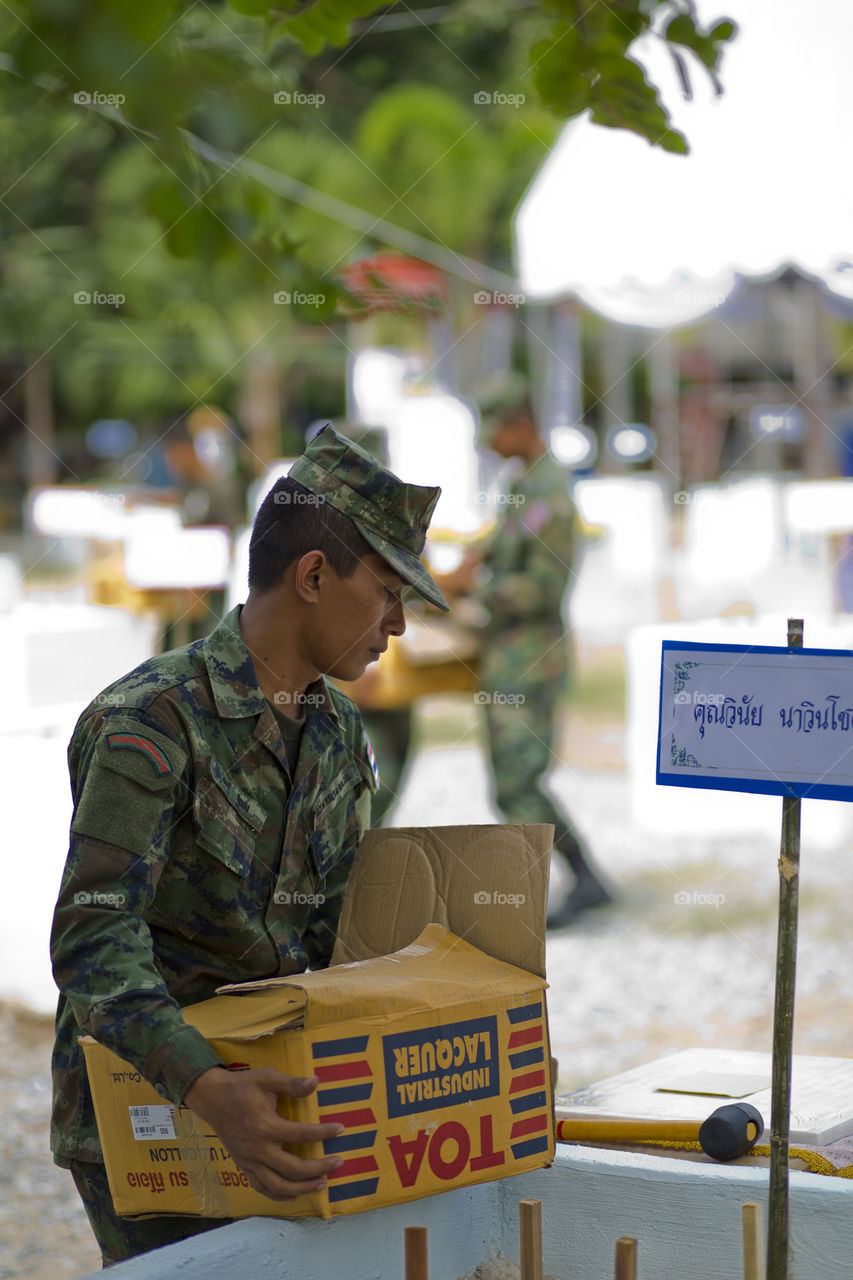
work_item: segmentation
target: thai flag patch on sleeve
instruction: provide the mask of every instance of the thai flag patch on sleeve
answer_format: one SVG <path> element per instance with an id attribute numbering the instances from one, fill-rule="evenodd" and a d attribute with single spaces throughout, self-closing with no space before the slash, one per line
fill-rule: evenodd
<path id="1" fill-rule="evenodd" d="M 380 775 L 373 748 L 369 738 L 365 735 L 367 746 L 367 753 L 373 776 L 377 790 L 380 786 Z"/>

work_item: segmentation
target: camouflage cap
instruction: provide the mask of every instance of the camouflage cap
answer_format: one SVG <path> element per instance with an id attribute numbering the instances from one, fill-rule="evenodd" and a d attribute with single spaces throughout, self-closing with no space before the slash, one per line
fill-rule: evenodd
<path id="1" fill-rule="evenodd" d="M 439 487 L 427 487 L 405 483 L 352 441 L 325 425 L 290 468 L 289 476 L 351 518 L 366 541 L 397 573 L 425 599 L 440 609 L 449 611 L 448 605 L 420 559 L 430 519 L 441 491 Z"/>

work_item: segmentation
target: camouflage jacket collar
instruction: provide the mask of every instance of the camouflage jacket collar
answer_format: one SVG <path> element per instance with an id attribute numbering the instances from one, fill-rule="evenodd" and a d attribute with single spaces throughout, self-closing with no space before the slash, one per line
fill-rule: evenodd
<path id="1" fill-rule="evenodd" d="M 224 719 L 239 718 L 262 714 L 269 705 L 257 682 L 253 661 L 243 638 L 239 623 L 241 605 L 232 609 L 203 642 L 204 657 L 218 714 Z M 338 714 L 325 681 L 322 677 L 307 687 L 306 694 L 314 695 L 308 703 L 308 709 L 324 712 L 337 722 Z"/>

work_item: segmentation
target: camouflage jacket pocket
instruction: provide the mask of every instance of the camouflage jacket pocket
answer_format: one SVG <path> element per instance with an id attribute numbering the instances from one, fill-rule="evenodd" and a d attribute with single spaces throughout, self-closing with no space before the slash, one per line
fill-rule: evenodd
<path id="1" fill-rule="evenodd" d="M 193 815 L 196 842 L 241 878 L 249 875 L 254 854 L 256 837 L 266 821 L 266 814 L 262 807 L 235 784 L 215 761 L 210 760 L 212 777 L 199 777 L 194 792 Z"/>

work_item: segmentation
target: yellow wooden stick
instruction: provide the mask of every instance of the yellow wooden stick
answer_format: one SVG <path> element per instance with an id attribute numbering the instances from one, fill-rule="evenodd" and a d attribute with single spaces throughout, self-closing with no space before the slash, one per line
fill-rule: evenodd
<path id="1" fill-rule="evenodd" d="M 765 1250 L 762 1208 L 759 1202 L 749 1202 L 742 1205 L 744 1280 L 765 1280 Z"/>
<path id="2" fill-rule="evenodd" d="M 406 1280 L 428 1280 L 427 1241 L 427 1228 L 418 1226 L 410 1226 L 405 1228 L 405 1274 Z"/>
<path id="3" fill-rule="evenodd" d="M 541 1201 L 529 1199 L 519 1201 L 520 1239 L 520 1280 L 543 1280 Z"/>
<path id="4" fill-rule="evenodd" d="M 615 1280 L 636 1280 L 637 1272 L 637 1239 L 628 1237 L 622 1237 L 617 1242 L 616 1248 L 615 1275 Z"/>

